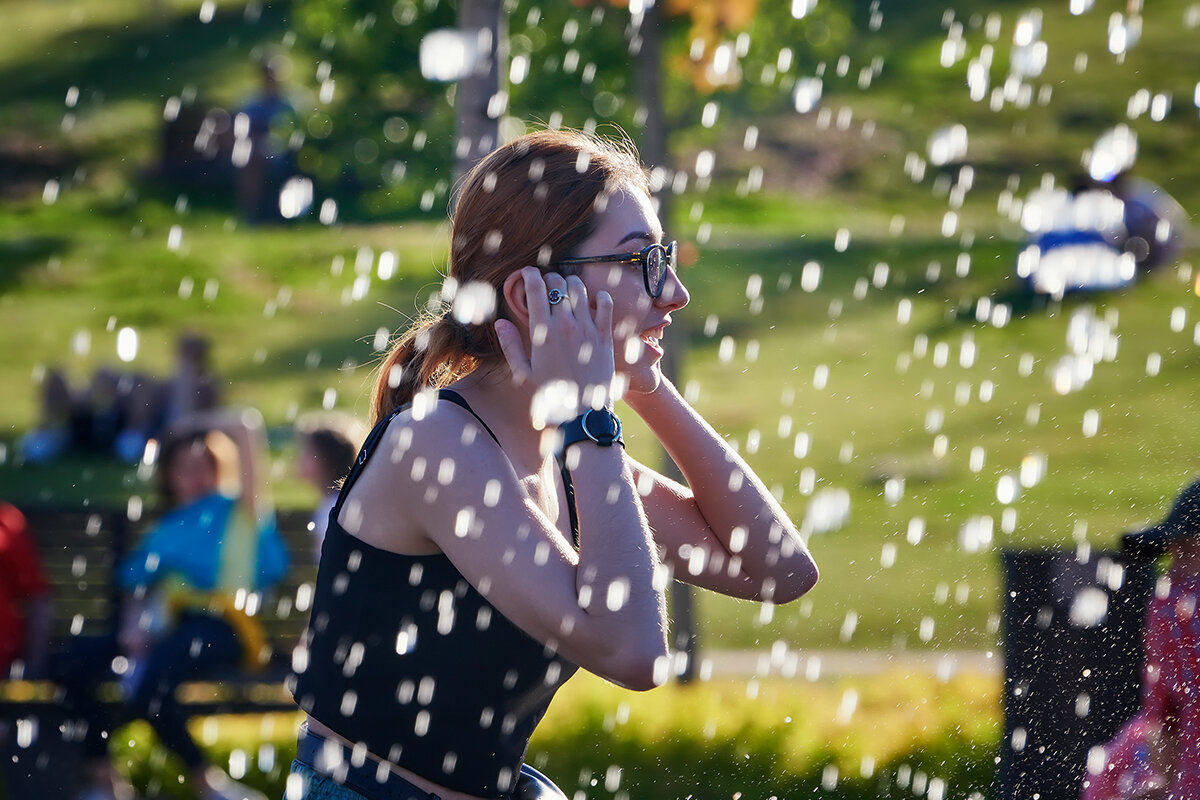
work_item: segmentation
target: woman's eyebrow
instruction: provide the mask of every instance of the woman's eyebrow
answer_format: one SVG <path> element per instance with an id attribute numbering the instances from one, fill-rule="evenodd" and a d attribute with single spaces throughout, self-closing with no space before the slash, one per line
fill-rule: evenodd
<path id="1" fill-rule="evenodd" d="M 628 234 L 618 243 L 618 247 L 623 245 L 631 241 L 641 240 L 650 242 L 654 242 L 658 241 L 654 234 L 643 231 L 636 231 Z"/>

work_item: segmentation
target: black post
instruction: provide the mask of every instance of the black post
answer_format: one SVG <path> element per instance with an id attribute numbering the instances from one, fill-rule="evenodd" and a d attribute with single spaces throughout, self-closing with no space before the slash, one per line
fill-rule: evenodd
<path id="1" fill-rule="evenodd" d="M 998 800 L 1025 800 L 1034 796 L 1047 800 L 1077 800 L 1090 747 L 1106 742 L 1138 707 L 1142 658 L 1141 635 L 1146 605 L 1156 581 L 1152 562 L 1124 559 L 1118 552 L 1008 551 L 1004 553 L 1003 640 L 1005 666 L 1004 695 L 1004 737 L 1000 747 Z"/>

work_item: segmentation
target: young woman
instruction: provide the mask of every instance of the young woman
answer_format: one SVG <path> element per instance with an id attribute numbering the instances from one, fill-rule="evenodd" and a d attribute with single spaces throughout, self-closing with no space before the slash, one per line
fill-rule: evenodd
<path id="1" fill-rule="evenodd" d="M 782 603 L 803 595 L 817 580 L 816 566 L 790 520 L 754 473 L 659 371 L 665 330 L 689 300 L 652 203 L 647 174 L 630 146 L 579 133 L 542 131 L 513 140 L 484 158 L 463 180 L 454 215 L 444 313 L 425 315 L 396 343 L 382 366 L 374 398 L 375 425 L 334 509 L 321 559 L 307 645 L 296 653 L 295 698 L 306 712 L 288 798 L 488 798 L 564 796 L 523 762 L 528 740 L 554 693 L 580 667 L 633 690 L 651 689 L 670 676 L 665 591 L 671 575 L 725 594 Z M 688 485 L 669 479 L 625 454 L 615 402 L 619 398 L 644 421 L 679 467 Z"/>

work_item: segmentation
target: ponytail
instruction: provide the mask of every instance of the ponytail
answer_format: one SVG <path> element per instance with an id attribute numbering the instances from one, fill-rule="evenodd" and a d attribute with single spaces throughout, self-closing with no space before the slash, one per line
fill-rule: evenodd
<path id="1" fill-rule="evenodd" d="M 425 388 L 441 388 L 470 373 L 483 362 L 499 354 L 499 343 L 489 322 L 479 325 L 461 323 L 449 313 L 439 314 L 425 311 L 393 345 L 378 371 L 371 409 L 372 425 L 376 424 L 396 408 L 411 402 L 416 394 Z"/>

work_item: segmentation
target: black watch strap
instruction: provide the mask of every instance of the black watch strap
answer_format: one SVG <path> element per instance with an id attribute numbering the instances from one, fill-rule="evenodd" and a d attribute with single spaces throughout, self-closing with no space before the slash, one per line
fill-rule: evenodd
<path id="1" fill-rule="evenodd" d="M 603 447 L 609 447 L 617 443 L 624 447 L 621 422 L 614 413 L 606 409 L 589 409 L 574 419 L 560 425 L 560 431 L 563 437 L 562 446 L 563 451 L 571 445 L 581 442 L 589 441 Z"/>

